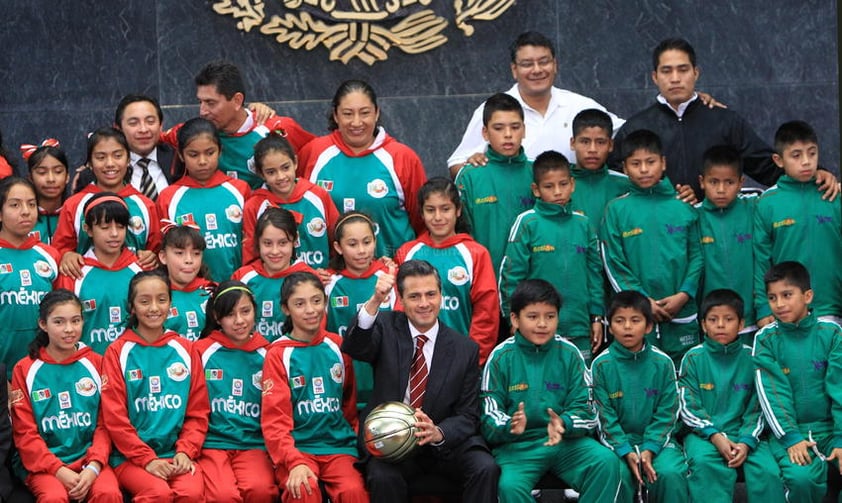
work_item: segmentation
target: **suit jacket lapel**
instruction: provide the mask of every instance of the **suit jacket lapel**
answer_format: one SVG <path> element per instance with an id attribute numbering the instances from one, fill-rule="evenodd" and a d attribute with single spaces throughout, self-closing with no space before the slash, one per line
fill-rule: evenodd
<path id="1" fill-rule="evenodd" d="M 409 326 L 408 319 L 404 316 L 395 316 L 395 323 L 393 327 L 394 334 L 397 338 L 398 357 L 399 401 L 402 401 L 409 383 L 409 374 L 412 361 L 414 354 L 414 345 Z"/>

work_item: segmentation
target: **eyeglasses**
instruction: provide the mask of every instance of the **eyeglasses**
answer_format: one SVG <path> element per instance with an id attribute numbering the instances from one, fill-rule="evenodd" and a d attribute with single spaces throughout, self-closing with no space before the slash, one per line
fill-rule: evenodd
<path id="1" fill-rule="evenodd" d="M 549 57 L 545 57 L 537 60 L 526 60 L 516 61 L 515 64 L 518 68 L 525 70 L 529 70 L 537 64 L 541 68 L 545 68 L 549 66 L 554 62 L 554 58 Z"/>

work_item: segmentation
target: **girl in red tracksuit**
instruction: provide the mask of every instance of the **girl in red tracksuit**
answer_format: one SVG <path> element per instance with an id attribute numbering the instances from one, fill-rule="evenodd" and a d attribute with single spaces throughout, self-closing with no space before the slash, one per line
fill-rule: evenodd
<path id="1" fill-rule="evenodd" d="M 283 337 L 272 344 L 263 369 L 262 428 L 267 448 L 276 466 L 277 481 L 284 486 L 283 503 L 320 503 L 322 499 L 317 481 L 323 481 L 331 501 L 350 503 L 367 503 L 369 499 L 361 474 L 353 467 L 357 459 L 356 437 L 357 417 L 352 360 L 340 351 L 341 339 L 335 334 L 324 331 L 323 322 L 326 297 L 321 281 L 313 273 L 299 272 L 286 277 L 281 292 L 281 300 L 287 318 Z"/>
<path id="2" fill-rule="evenodd" d="M 94 503 L 121 503 L 123 499 L 116 477 L 108 462 L 111 446 L 110 439 L 100 420 L 101 357 L 79 342 L 83 323 L 81 302 L 71 291 L 60 289 L 48 293 L 41 302 L 38 319 L 39 331 L 29 348 L 30 354 L 19 362 L 14 368 L 10 401 L 14 438 L 26 474 L 25 483 L 38 501 L 57 501 L 82 500 Z"/>
<path id="3" fill-rule="evenodd" d="M 208 427 L 209 403 L 201 362 L 192 355 L 190 342 L 174 332 L 165 330 L 164 325 L 171 301 L 168 278 L 159 271 L 144 271 L 136 275 L 129 284 L 129 302 L 131 314 L 129 327 L 117 341 L 108 347 L 104 359 L 102 402 L 104 423 L 113 441 L 112 463 L 122 488 L 132 494 L 134 503 L 184 502 L 205 502 L 202 470 L 194 461 L 200 453 Z"/>

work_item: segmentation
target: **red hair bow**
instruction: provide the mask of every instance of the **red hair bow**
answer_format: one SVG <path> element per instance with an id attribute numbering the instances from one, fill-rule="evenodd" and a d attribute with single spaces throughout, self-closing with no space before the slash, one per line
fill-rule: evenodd
<path id="1" fill-rule="evenodd" d="M 28 160 L 29 158 L 38 148 L 46 146 L 59 147 L 60 144 L 58 140 L 54 138 L 48 138 L 43 140 L 40 145 L 26 144 L 22 144 L 20 147 L 21 154 L 24 160 Z"/>

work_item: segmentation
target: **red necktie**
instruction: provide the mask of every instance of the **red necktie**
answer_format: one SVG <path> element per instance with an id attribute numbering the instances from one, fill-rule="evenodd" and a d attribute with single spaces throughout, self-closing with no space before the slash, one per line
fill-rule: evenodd
<path id="1" fill-rule="evenodd" d="M 420 408 L 424 397 L 428 375 L 426 360 L 423 351 L 423 346 L 429 339 L 424 335 L 418 335 L 416 338 L 416 344 L 415 351 L 410 369 L 410 406 L 414 408 Z"/>

